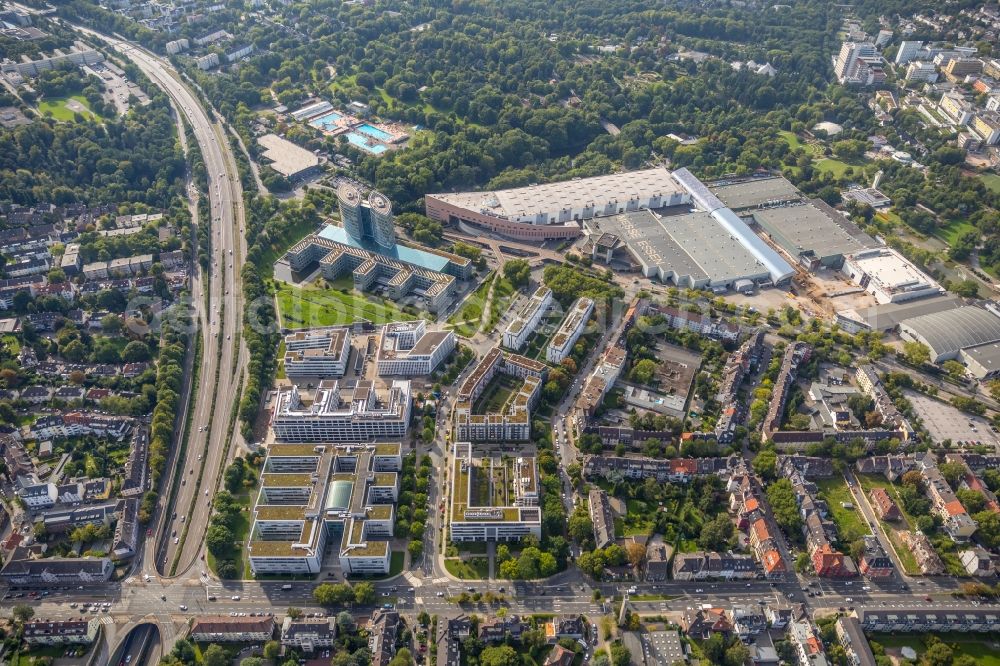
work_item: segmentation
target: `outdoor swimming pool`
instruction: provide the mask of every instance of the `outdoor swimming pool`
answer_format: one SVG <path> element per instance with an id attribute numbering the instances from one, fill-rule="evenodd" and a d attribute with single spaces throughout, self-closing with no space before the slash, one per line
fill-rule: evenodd
<path id="1" fill-rule="evenodd" d="M 388 142 L 393 139 L 393 135 L 381 129 L 366 123 L 359 126 L 356 129 L 361 132 L 381 141 Z"/>
<path id="2" fill-rule="evenodd" d="M 324 131 L 328 131 L 336 128 L 336 121 L 337 121 L 344 117 L 339 113 L 332 111 L 310 121 L 310 125 Z"/>
<path id="3" fill-rule="evenodd" d="M 387 146 L 380 144 L 369 145 L 369 139 L 362 135 L 356 132 L 350 132 L 346 134 L 346 136 L 349 143 L 368 152 L 375 154 L 382 154 L 387 150 Z"/>

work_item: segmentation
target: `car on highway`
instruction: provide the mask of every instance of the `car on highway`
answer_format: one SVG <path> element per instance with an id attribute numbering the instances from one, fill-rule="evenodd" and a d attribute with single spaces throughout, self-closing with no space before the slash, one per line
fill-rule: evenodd
<path id="1" fill-rule="evenodd" d="M 240 596 L 238 595 L 233 595 L 231 598 L 232 601 L 240 601 Z"/>
<path id="2" fill-rule="evenodd" d="M 187 611 L 188 609 L 188 607 L 186 605 L 182 604 L 178 606 L 181 611 Z"/>
<path id="3" fill-rule="evenodd" d="M 175 537 L 173 541 L 173 542 L 175 545 L 179 543 L 179 537 Z"/>

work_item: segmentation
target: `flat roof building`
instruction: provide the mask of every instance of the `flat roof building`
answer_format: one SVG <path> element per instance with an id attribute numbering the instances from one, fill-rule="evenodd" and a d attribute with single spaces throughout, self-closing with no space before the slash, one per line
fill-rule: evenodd
<path id="1" fill-rule="evenodd" d="M 384 574 L 388 572 L 391 555 L 389 540 L 393 536 L 394 505 L 398 500 L 400 485 L 398 473 L 402 470 L 401 446 L 398 442 L 373 444 L 352 444 L 344 446 L 275 444 L 270 447 L 261 475 L 261 488 L 254 507 L 252 527 L 247 546 L 249 561 L 254 574 L 298 573 L 303 575 L 320 571 L 326 549 L 339 543 L 338 553 L 340 565 L 345 574 Z"/>
<path id="2" fill-rule="evenodd" d="M 838 268 L 843 262 L 844 255 L 860 251 L 877 245 L 876 241 L 862 231 L 852 222 L 817 198 L 809 202 L 756 209 L 752 211 L 752 218 L 766 232 L 770 239 L 791 257 L 809 268 L 818 265 Z"/>
<path id="3" fill-rule="evenodd" d="M 944 289 L 936 282 L 899 253 L 889 248 L 875 248 L 854 253 L 845 257 L 842 272 L 850 279 L 873 295 L 878 303 L 896 303 L 944 293 Z"/>
<path id="4" fill-rule="evenodd" d="M 519 539 L 529 534 L 541 538 L 541 509 L 539 505 L 539 483 L 535 457 L 525 456 L 492 455 L 476 450 L 470 442 L 456 442 L 453 447 L 453 459 L 451 505 L 450 515 L 451 537 L 452 541 L 502 541 Z"/>
<path id="5" fill-rule="evenodd" d="M 522 306 L 506 329 L 503 336 L 503 345 L 509 349 L 516 351 L 520 349 L 535 330 L 552 302 L 552 290 L 544 285 L 538 288 L 526 303 Z"/>
<path id="6" fill-rule="evenodd" d="M 319 158 L 310 151 L 299 146 L 275 134 L 266 134 L 257 138 L 259 145 L 264 148 L 263 157 L 268 161 L 271 168 L 289 180 L 294 180 L 305 177 L 317 171 L 319 166 Z"/>
<path id="7" fill-rule="evenodd" d="M 949 294 L 896 303 L 881 304 L 857 310 L 853 309 L 844 310 L 836 312 L 836 320 L 841 329 L 851 334 L 863 331 L 889 332 L 896 329 L 902 321 L 922 315 L 949 310 L 962 306 L 963 302 L 960 297 Z"/>
<path id="8" fill-rule="evenodd" d="M 350 331 L 346 328 L 302 330 L 285 336 L 285 346 L 286 352 L 284 358 L 286 376 L 324 379 L 328 378 L 341 377 L 345 374 L 350 354 Z"/>
<path id="9" fill-rule="evenodd" d="M 802 195 L 792 183 L 782 176 L 770 176 L 733 180 L 724 180 L 708 183 L 708 187 L 725 205 L 734 210 L 738 211 L 765 205 L 772 206 L 778 202 L 801 201 Z"/>
<path id="10" fill-rule="evenodd" d="M 426 331 L 427 320 L 414 320 L 416 321 L 388 323 L 383 329 L 377 356 L 377 371 L 380 376 L 394 375 L 400 376 L 429 375 L 456 347 L 456 337 L 453 331 Z"/>
<path id="11" fill-rule="evenodd" d="M 665 168 L 653 168 L 644 170 L 584 178 L 496 191 L 428 194 L 425 198 L 427 216 L 444 223 L 466 222 L 515 238 L 525 240 L 539 240 L 549 238 L 572 238 L 580 235 L 580 221 L 594 217 L 618 214 L 645 208 L 655 208 L 678 205 L 689 201 L 689 197 Z"/>
<path id="12" fill-rule="evenodd" d="M 386 389 L 377 391 L 373 382 L 364 380 L 325 380 L 320 382 L 312 396 L 305 401 L 297 386 L 278 392 L 275 398 L 271 424 L 277 440 L 283 442 L 362 442 L 386 438 L 400 438 L 405 436 L 409 424 L 411 409 L 410 381 L 394 379 Z"/>
<path id="13" fill-rule="evenodd" d="M 586 297 L 581 297 L 574 302 L 565 318 L 547 346 L 546 353 L 546 360 L 551 363 L 559 363 L 571 353 L 573 347 L 585 328 L 588 320 L 594 308 L 594 301 Z"/>

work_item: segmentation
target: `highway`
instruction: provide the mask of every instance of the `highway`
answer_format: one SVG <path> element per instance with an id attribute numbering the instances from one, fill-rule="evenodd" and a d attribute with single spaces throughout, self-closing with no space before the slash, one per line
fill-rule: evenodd
<path id="1" fill-rule="evenodd" d="M 202 106 L 199 100 L 167 62 L 137 46 L 81 28 L 84 32 L 107 42 L 132 61 L 170 97 L 175 107 L 191 125 L 207 169 L 211 218 L 211 262 L 207 276 L 196 270 L 192 285 L 192 305 L 202 339 L 202 357 L 196 390 L 192 398 L 190 439 L 183 460 L 174 460 L 163 489 L 173 486 L 175 474 L 181 476 L 181 483 L 171 506 L 162 507 L 154 533 L 161 537 L 154 556 L 147 550 L 142 569 L 144 573 L 170 575 L 184 571 L 200 559 L 211 506 L 210 499 L 216 492 L 228 450 L 229 438 L 239 438 L 229 423 L 246 364 L 247 353 L 240 336 L 243 302 L 239 270 L 247 250 L 242 231 L 245 227 L 242 192 L 235 161 L 223 127 Z"/>

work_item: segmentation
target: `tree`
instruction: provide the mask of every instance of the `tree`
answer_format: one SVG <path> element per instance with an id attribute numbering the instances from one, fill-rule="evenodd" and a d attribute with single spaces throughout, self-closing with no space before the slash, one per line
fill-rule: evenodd
<path id="1" fill-rule="evenodd" d="M 374 602 L 376 594 L 375 589 L 373 584 L 369 582 L 360 582 L 354 586 L 354 602 L 360 605 L 366 605 Z"/>
<path id="2" fill-rule="evenodd" d="M 423 544 L 421 540 L 414 539 L 409 542 L 407 546 L 407 549 L 410 555 L 411 560 L 415 560 L 420 557 L 423 551 Z"/>
<path id="3" fill-rule="evenodd" d="M 353 588 L 347 583 L 323 583 L 314 587 L 313 594 L 314 600 L 319 604 L 325 606 L 330 606 L 340 604 L 344 604 L 353 601 L 355 597 Z"/>
<path id="4" fill-rule="evenodd" d="M 202 658 L 202 663 L 206 666 L 230 666 L 231 661 L 225 650 L 220 646 L 216 644 L 210 644 L 203 653 Z"/>
<path id="5" fill-rule="evenodd" d="M 930 359 L 930 351 L 926 345 L 916 341 L 908 341 L 903 343 L 903 355 L 908 363 L 918 366 L 928 362 Z"/>
<path id="6" fill-rule="evenodd" d="M 902 484 L 910 486 L 922 492 L 923 487 L 923 478 L 920 472 L 916 470 L 911 470 L 903 474 L 901 478 Z"/>
<path id="7" fill-rule="evenodd" d="M 227 526 L 220 524 L 211 524 L 206 532 L 205 543 L 210 553 L 215 557 L 222 557 L 228 552 L 232 545 L 234 540 L 234 536 Z"/>
<path id="8" fill-rule="evenodd" d="M 646 549 L 644 545 L 635 541 L 630 541 L 626 546 L 626 555 L 629 562 L 632 566 L 638 568 L 644 560 L 646 555 Z"/>
<path id="9" fill-rule="evenodd" d="M 625 646 L 617 642 L 611 645 L 610 654 L 612 666 L 626 666 L 630 663 L 631 657 L 630 651 Z"/>
<path id="10" fill-rule="evenodd" d="M 263 655 L 266 659 L 273 660 L 279 656 L 281 647 L 278 641 L 273 640 L 265 643 L 263 650 Z"/>
<path id="11" fill-rule="evenodd" d="M 723 662 L 725 666 L 742 666 L 749 659 L 749 649 L 741 642 L 736 642 L 725 651 Z"/>
<path id="12" fill-rule="evenodd" d="M 648 385 L 653 381 L 657 367 L 657 363 L 650 359 L 642 359 L 637 362 L 630 373 L 632 380 L 639 384 Z"/>
<path id="13" fill-rule="evenodd" d="M 946 462 L 938 465 L 938 469 L 941 474 L 953 489 L 957 487 L 965 472 L 965 467 L 963 463 L 955 462 Z"/>
<path id="14" fill-rule="evenodd" d="M 505 645 L 485 647 L 479 656 L 479 662 L 481 666 L 518 666 L 521 662 L 520 658 L 512 646 Z"/>
<path id="15" fill-rule="evenodd" d="M 530 265 L 526 260 L 520 259 L 513 259 L 506 262 L 503 269 L 504 277 L 517 289 L 527 286 L 530 278 Z"/>
<path id="16" fill-rule="evenodd" d="M 715 518 L 704 523 L 700 534 L 698 538 L 698 543 L 699 547 L 705 550 L 714 551 L 726 550 L 730 547 L 734 534 L 734 525 L 727 514 L 721 514 Z"/>
<path id="17" fill-rule="evenodd" d="M 124 362 L 129 363 L 148 361 L 150 358 L 150 349 L 145 343 L 135 340 L 128 343 L 122 351 L 121 357 Z"/>
<path id="18" fill-rule="evenodd" d="M 33 607 L 23 604 L 17 604 L 12 610 L 12 615 L 14 619 L 18 624 L 22 625 L 34 617 L 35 612 Z"/>
<path id="19" fill-rule="evenodd" d="M 762 479 L 770 481 L 775 479 L 777 475 L 777 455 L 775 451 L 770 449 L 766 449 L 759 452 L 753 460 L 752 466 L 754 470 Z"/>
<path id="20" fill-rule="evenodd" d="M 261 657 L 255 656 L 246 657 L 240 661 L 240 666 L 264 666 L 264 663 Z"/>

